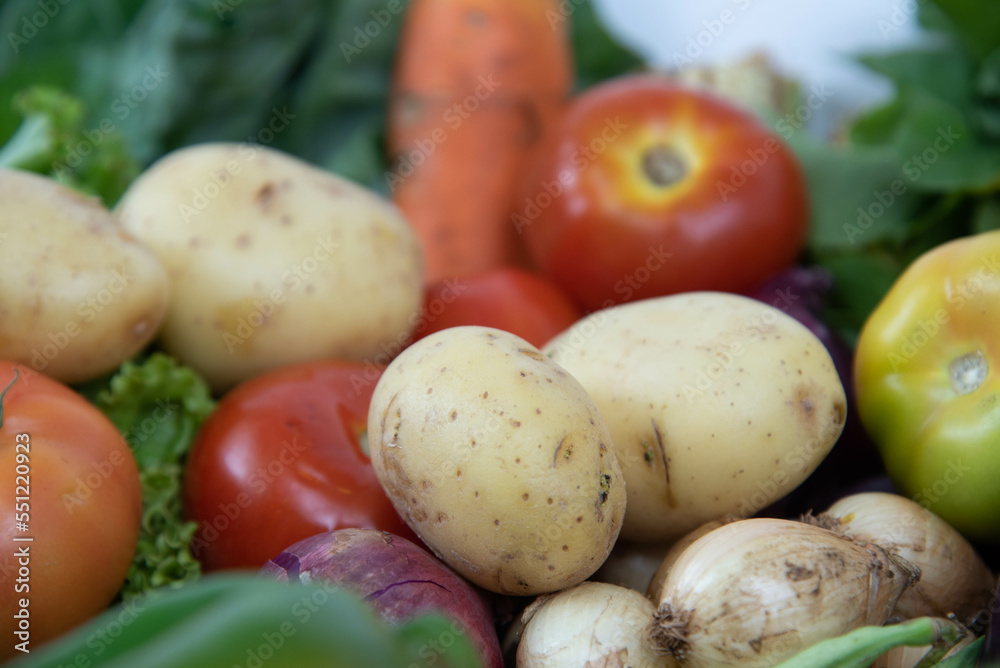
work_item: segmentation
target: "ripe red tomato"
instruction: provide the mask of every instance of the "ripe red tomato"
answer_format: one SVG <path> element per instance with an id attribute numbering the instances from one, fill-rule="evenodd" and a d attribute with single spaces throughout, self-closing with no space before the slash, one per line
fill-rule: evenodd
<path id="1" fill-rule="evenodd" d="M 780 140 L 748 113 L 706 93 L 685 90 L 661 78 L 645 75 L 625 77 L 591 88 L 573 103 L 526 184 L 525 197 L 512 222 L 524 235 L 532 258 L 541 270 L 589 310 L 626 301 L 691 290 L 748 291 L 792 263 L 803 246 L 807 227 L 807 197 L 804 179 L 793 156 Z"/>
<path id="2" fill-rule="evenodd" d="M 0 541 L 4 546 L 0 562 L 0 634 L 5 640 L 0 646 L 0 658 L 16 654 L 15 645 L 27 641 L 27 651 L 100 613 L 112 601 L 128 573 L 138 539 L 142 509 L 141 486 L 134 457 L 117 429 L 99 410 L 69 388 L 22 365 L 4 361 L 0 363 L 0 391 L 7 388 L 0 402 L 0 505 Z"/>
<path id="3" fill-rule="evenodd" d="M 478 275 L 440 282 L 429 287 L 425 293 L 424 316 L 415 329 L 416 338 L 423 338 L 441 330 L 457 326 L 476 325 L 497 328 L 519 336 L 535 346 L 540 347 L 577 321 L 582 315 L 570 299 L 556 286 L 542 277 L 522 269 L 503 268 Z"/>
<path id="4" fill-rule="evenodd" d="M 354 362 L 322 361 L 286 367 L 248 381 L 226 394 L 198 433 L 186 466 L 184 489 L 186 515 L 200 526 L 192 543 L 192 552 L 207 570 L 230 568 L 259 568 L 291 544 L 320 533 L 345 528 L 381 529 L 416 541 L 415 536 L 401 520 L 380 486 L 362 442 L 366 434 L 368 407 L 381 371 Z"/>

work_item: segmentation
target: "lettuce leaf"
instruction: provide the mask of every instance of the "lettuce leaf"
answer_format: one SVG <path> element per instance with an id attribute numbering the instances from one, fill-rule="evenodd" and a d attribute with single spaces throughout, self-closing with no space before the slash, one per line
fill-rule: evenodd
<path id="1" fill-rule="evenodd" d="M 182 515 L 182 476 L 184 459 L 200 426 L 215 407 L 206 383 L 193 370 L 179 365 L 167 355 L 155 353 L 140 363 L 126 362 L 108 382 L 82 389 L 83 393 L 111 420 L 127 440 L 138 464 L 143 493 L 143 511 L 141 531 L 134 559 L 121 593 L 123 599 L 129 600 L 152 590 L 177 586 L 198 579 L 201 573 L 200 564 L 192 555 L 190 545 L 197 524 L 184 521 Z"/>
<path id="2" fill-rule="evenodd" d="M 45 86 L 33 86 L 16 95 L 13 102 L 14 108 L 24 118 L 18 130 L 0 149 L 0 167 L 28 170 L 52 177 L 65 185 L 90 195 L 98 196 L 109 206 L 114 204 L 139 172 L 139 165 L 131 156 L 122 136 L 110 130 L 108 125 L 85 128 L 86 107 L 81 100 L 57 88 Z"/>

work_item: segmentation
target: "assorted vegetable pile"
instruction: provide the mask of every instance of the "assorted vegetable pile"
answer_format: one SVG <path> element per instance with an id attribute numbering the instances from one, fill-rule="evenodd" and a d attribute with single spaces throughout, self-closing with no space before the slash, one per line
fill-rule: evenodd
<path id="1" fill-rule="evenodd" d="M 931 0 L 920 5 L 920 24 L 934 36 L 925 49 L 860 58 L 896 84 L 895 96 L 826 142 L 788 125 L 809 98 L 758 58 L 715 70 L 654 71 L 610 36 L 585 0 L 293 0 L 111 0 L 100 4 L 14 1 L 0 9 L 9 48 L 0 54 L 0 219 L 0 504 L 0 539 L 8 542 L 0 561 L 1 658 L 14 666 L 355 666 L 480 668 L 583 666 L 952 666 L 1000 665 L 1000 474 L 997 366 L 1000 362 L 1000 23 L 985 0 Z"/>

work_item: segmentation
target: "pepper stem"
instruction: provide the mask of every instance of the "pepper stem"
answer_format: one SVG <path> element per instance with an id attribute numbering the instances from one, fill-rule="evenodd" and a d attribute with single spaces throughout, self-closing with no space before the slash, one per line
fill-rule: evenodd
<path id="1" fill-rule="evenodd" d="M 973 352 L 954 359 L 949 366 L 949 371 L 952 387 L 959 396 L 971 393 L 978 389 L 986 379 L 989 369 L 989 364 L 981 350 Z"/>

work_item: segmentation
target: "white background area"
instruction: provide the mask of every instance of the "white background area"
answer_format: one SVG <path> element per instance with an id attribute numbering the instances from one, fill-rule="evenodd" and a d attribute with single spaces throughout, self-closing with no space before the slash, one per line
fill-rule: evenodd
<path id="1" fill-rule="evenodd" d="M 610 31 L 656 66 L 668 67 L 673 65 L 676 53 L 687 57 L 686 50 L 701 32 L 702 52 L 691 60 L 700 65 L 739 60 L 756 51 L 766 52 L 777 71 L 802 83 L 804 91 L 814 85 L 824 85 L 833 94 L 829 104 L 824 106 L 820 125 L 829 127 L 853 112 L 884 99 L 892 93 L 891 85 L 852 61 L 852 55 L 888 51 L 925 42 L 916 20 L 916 10 L 921 0 L 722 0 L 594 0 Z M 731 23 L 718 30 L 723 11 L 731 12 Z"/>

